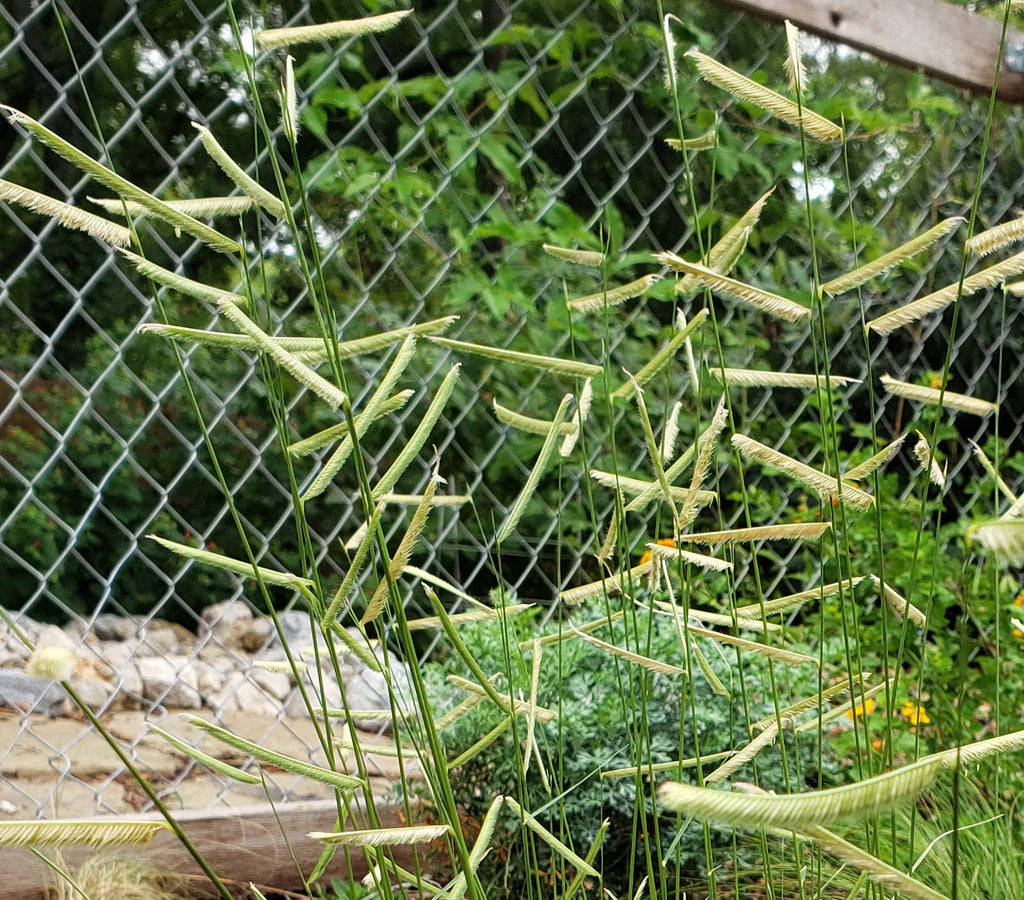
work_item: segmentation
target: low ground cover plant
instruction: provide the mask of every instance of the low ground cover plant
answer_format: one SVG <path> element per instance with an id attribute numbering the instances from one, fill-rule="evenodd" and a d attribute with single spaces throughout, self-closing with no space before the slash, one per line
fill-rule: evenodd
<path id="1" fill-rule="evenodd" d="M 388 682 L 397 755 L 420 768 L 397 786 L 408 824 L 383 828 L 355 723 L 371 713 L 306 692 L 325 765 L 283 756 L 197 717 L 197 727 L 250 760 L 234 767 L 168 735 L 176 748 L 227 777 L 258 783 L 260 766 L 273 766 L 332 785 L 337 795 L 337 829 L 309 836 L 324 845 L 320 865 L 301 876 L 309 893 L 336 852 L 364 854 L 370 872 L 362 888 L 381 896 L 658 896 L 833 895 L 956 896 L 962 852 L 996 873 L 1000 864 L 983 842 L 961 851 L 960 785 L 966 768 L 992 767 L 991 789 L 976 805 L 998 804 L 1002 835 L 1016 832 L 1003 792 L 1017 787 L 997 758 L 1024 743 L 1002 703 L 1014 623 L 1000 572 L 1024 562 L 1023 503 L 1002 479 L 1006 454 L 984 455 L 986 512 L 970 522 L 945 523 L 943 499 L 961 417 L 995 418 L 996 403 L 950 390 L 949 368 L 911 384 L 876 368 L 873 346 L 923 317 L 958 311 L 973 293 L 999 288 L 1024 272 L 1024 254 L 976 263 L 1024 235 L 1020 221 L 974 233 L 981 180 L 966 216 L 948 216 L 871 259 L 842 253 L 847 270 L 819 274 L 817 254 L 805 277 L 764 288 L 738 277 L 768 205 L 794 201 L 814 234 L 815 204 L 805 179 L 802 203 L 767 183 L 755 197 L 719 198 L 727 208 L 690 248 L 651 247 L 625 282 L 599 235 L 580 235 L 576 246 L 543 246 L 567 273 L 559 317 L 575 331 L 567 354 L 534 353 L 450 338 L 451 316 L 351 337 L 342 330 L 297 150 L 301 91 L 291 56 L 270 56 L 280 73 L 280 108 L 265 108 L 251 58 L 243 53 L 258 141 L 271 149 L 272 183 L 259 184 L 201 127 L 203 145 L 238 196 L 165 203 L 79 150 L 25 112 L 4 108 L 12 124 L 93 178 L 108 193 L 102 217 L 9 184 L 2 196 L 117 246 L 128 268 L 150 283 L 158 316 L 141 338 L 172 349 L 222 492 L 232 500 L 195 380 L 178 347 L 201 345 L 204 359 L 240 353 L 254 357 L 295 526 L 294 567 L 266 564 L 240 509 L 231 503 L 240 553 L 234 556 L 163 533 L 153 537 L 173 555 L 254 581 L 254 599 L 273 615 L 284 598 L 301 604 L 324 639 L 308 654 L 291 647 L 287 666 L 300 684 L 304 670 L 338 669 L 341 651 L 355 653 Z M 462 370 L 482 361 L 507 381 L 494 394 L 516 392 L 515 371 L 543 374 L 528 416 L 496 401 L 494 419 L 527 435 L 530 471 L 506 512 L 489 524 L 495 591 L 486 603 L 416 562 L 417 541 L 442 503 L 472 504 L 472 497 L 444 494 L 445 454 L 431 451 L 432 431 L 456 395 Z M 789 129 L 805 174 L 813 170 L 811 142 L 842 143 L 843 126 L 807 108 L 800 35 L 789 29 L 789 91 L 772 91 L 697 50 L 677 51 L 675 16 L 660 17 L 669 103 L 675 104 L 677 135 L 668 139 L 693 172 L 716 148 L 715 131 L 697 134 L 678 103 L 699 78 L 760 117 L 757 127 Z M 833 299 L 883 281 L 890 270 L 942 245 L 962 261 L 959 280 L 869 319 L 864 302 L 842 308 L 864 335 L 865 383 L 832 368 Z M 509 591 L 502 550 L 534 524 L 552 517 L 589 550 L 585 574 L 533 609 Z M 310 303 L 291 334 L 273 333 L 269 311 L 281 282 L 249 235 L 220 224 L 238 214 L 274 223 L 292 240 L 295 279 Z M 611 364 L 619 308 L 651 292 L 671 307 L 664 346 L 632 372 Z M 324 575 L 310 524 L 329 485 L 340 480 L 357 495 L 361 526 L 349 535 L 344 576 Z M 187 234 L 229 261 L 232 284 L 209 283 L 163 266 L 149 227 Z M 401 28 L 407 10 L 302 29 L 269 29 L 254 35 L 262 51 Z M 803 350 L 811 371 L 775 370 L 765 354 L 743 369 L 733 365 L 752 325 L 765 320 Z M 812 397 L 800 428 L 740 415 L 752 395 L 791 391 Z M 885 435 L 876 416 L 858 423 L 852 393 L 864 390 L 872 413 L 892 397 L 914 410 L 910 427 Z M 563 509 L 554 475 L 585 466 L 589 488 L 583 509 Z M 417 427 L 382 456 L 367 447 L 390 439 L 388 416 L 408 404 L 416 409 Z M 932 788 L 953 798 L 949 835 L 917 812 Z M 746 484 L 755 471 L 806 491 L 795 507 Z M 991 716 L 980 729 L 965 719 L 967 697 L 983 683 L 991 688 Z M 182 324 L 175 306 L 182 298 L 218 315 L 214 327 Z M 61 829 L 15 825 L 10 842 L 60 840 Z M 438 662 L 423 669 L 415 663 L 423 632 L 439 635 Z M 406 680 L 373 650 L 383 639 L 411 662 Z M 884 473 L 894 459 L 917 461 L 914 482 Z M 410 868 L 392 849 L 410 845 L 434 847 Z M 425 614 L 410 618 L 400 587 L 411 582 Z M 354 359 L 381 359 L 366 390 Z M 691 176 L 684 185 L 697 220 L 704 211 Z M 999 875 L 971 880 L 972 889 L 996 891 Z M 319 414 L 295 415 L 298 390 Z M 188 839 L 152 790 L 169 828 Z M 153 831 L 134 824 L 123 838 L 141 840 Z M 205 867 L 223 897 L 232 893 Z"/>

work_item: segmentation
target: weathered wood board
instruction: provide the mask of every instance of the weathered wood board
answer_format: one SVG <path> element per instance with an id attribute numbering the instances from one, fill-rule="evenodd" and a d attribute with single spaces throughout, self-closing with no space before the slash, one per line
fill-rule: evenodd
<path id="1" fill-rule="evenodd" d="M 861 50 L 910 68 L 919 68 L 940 79 L 985 95 L 991 93 L 1000 47 L 1001 23 L 941 0 L 716 0 L 722 4 L 774 21 L 788 19 L 801 29 Z M 1024 103 L 1024 74 L 1009 71 L 1004 61 L 1000 61 L 998 95 L 1003 101 Z M 1006 36 L 1006 48 L 1019 46 L 1024 57 L 1024 32 L 1010 28 Z"/>
<path id="2" fill-rule="evenodd" d="M 308 874 L 319 859 L 322 845 L 306 836 L 310 831 L 333 831 L 337 809 L 333 801 L 291 802 L 274 808 L 267 804 L 207 811 L 181 811 L 176 817 L 190 839 L 220 877 L 246 885 L 253 883 L 284 889 L 301 889 L 302 881 L 296 869 Z M 43 886 L 54 883 L 54 875 L 26 848 L 0 849 L 0 900 L 25 900 L 41 896 Z M 173 873 L 199 875 L 199 867 L 170 831 L 162 831 L 149 844 L 113 851 Z M 339 850 L 327 875 L 358 879 L 367 873 L 361 852 L 352 854 L 352 869 L 347 866 L 344 852 Z M 62 859 L 72 868 L 97 851 L 82 847 L 69 847 L 61 850 Z M 382 827 L 404 825 L 399 811 L 381 809 Z M 401 848 L 397 857 L 402 865 L 411 864 L 411 849 Z M 132 817 L 160 819 L 160 815 L 146 814 Z"/>

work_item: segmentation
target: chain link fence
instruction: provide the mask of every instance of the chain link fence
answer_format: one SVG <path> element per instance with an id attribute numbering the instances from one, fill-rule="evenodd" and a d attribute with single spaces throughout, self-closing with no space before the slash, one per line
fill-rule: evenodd
<path id="1" fill-rule="evenodd" d="M 537 251 L 543 240 L 612 246 L 615 282 L 652 271 L 645 254 L 662 249 L 691 253 L 697 241 L 690 200 L 737 217 L 772 183 L 777 192 L 740 266 L 743 279 L 768 286 L 808 284 L 812 239 L 799 199 L 809 190 L 823 216 L 814 239 L 823 279 L 852 267 L 851 245 L 870 258 L 949 216 L 969 211 L 988 104 L 842 48 L 808 42 L 814 106 L 836 119 L 845 112 L 852 137 L 845 149 L 811 148 L 812 174 L 803 180 L 798 144 L 744 106 L 701 86 L 680 57 L 684 112 L 723 134 L 716 170 L 693 167 L 662 141 L 672 133 L 654 4 L 491 2 L 427 4 L 392 34 L 303 51 L 296 63 L 304 109 L 303 159 L 281 161 L 291 190 L 302 181 L 321 204 L 315 232 L 345 339 L 457 313 L 451 337 L 600 362 L 602 339 L 613 364 L 635 369 L 663 344 L 674 316 L 670 284 L 614 313 L 610 330 L 572 333 L 555 299 L 598 289 Z M 0 207 L 3 291 L 0 295 L 0 550 L 4 608 L 19 623 L 58 621 L 86 664 L 103 669 L 111 690 L 95 702 L 101 715 L 126 704 L 153 718 L 175 703 L 175 678 L 158 690 L 143 688 L 137 670 L 142 656 L 163 656 L 184 669 L 217 650 L 266 696 L 249 658 L 230 645 L 204 607 L 249 596 L 245 581 L 182 562 L 145 539 L 150 532 L 241 556 L 235 530 L 169 346 L 137 329 L 160 316 L 151 293 L 111 251 L 7 204 Z M 58 4 L 74 63 L 50 5 L 24 1 L 0 9 L 0 81 L 5 99 L 159 196 L 173 198 L 222 194 L 231 187 L 204 155 L 191 121 L 208 125 L 236 159 L 252 160 L 253 111 L 226 7 L 212 2 Z M 563 465 L 557 491 L 542 493 L 520 530 L 496 552 L 493 535 L 529 473 L 539 445 L 496 423 L 487 411 L 493 398 L 523 413 L 550 418 L 565 385 L 466 358 L 458 392 L 432 433 L 452 493 L 473 495 L 474 507 L 439 507 L 420 543 L 415 564 L 481 598 L 499 582 L 552 609 L 557 591 L 595 576 L 586 469 L 608 459 L 600 439 L 582 448 L 588 465 Z M 864 379 L 869 368 L 911 381 L 941 369 L 952 347 L 951 389 L 999 401 L 998 433 L 1012 446 L 1024 421 L 1020 310 L 997 291 L 975 297 L 952 335 L 950 315 L 934 316 L 884 342 L 865 344 L 856 301 L 834 300 L 823 326 L 834 371 Z M 289 479 L 259 395 L 272 388 L 252 358 L 182 346 L 182 357 L 255 554 L 264 565 L 289 569 L 298 558 Z M 10 780 L 5 800 L 22 815 L 51 814 L 76 786 L 87 812 L 122 810 L 109 789 L 123 773 L 109 768 L 91 781 L 72 766 L 84 735 L 42 737 L 37 717 L 15 716 L 0 749 L 0 767 L 10 776 L 19 748 L 43 745 L 50 776 L 32 791 Z M 722 61 L 781 83 L 782 31 L 709 4 L 689 4 L 679 41 L 701 44 Z M 274 330 L 309 334 L 308 303 L 286 233 L 268 222 L 246 234 L 250 274 L 269 290 Z M 86 208 L 97 186 L 10 126 L 0 134 L 0 176 Z M 999 107 L 982 177 L 979 229 L 1010 217 L 1022 188 L 1020 112 Z M 739 337 L 725 351 L 729 364 L 813 372 L 807 348 L 760 317 L 723 307 L 718 324 Z M 736 405 L 737 427 L 776 447 L 798 438 L 817 414 L 805 395 L 750 390 Z M 354 484 L 337 483 L 310 519 L 319 540 L 315 564 L 327 582 L 344 575 L 346 543 L 362 521 Z M 420 359 L 418 392 L 385 439 L 367 441 L 370 476 L 382 474 L 412 433 L 451 356 L 435 348 Z M 232 286 L 221 261 L 182 237 L 144 228 L 147 251 L 165 267 Z M 958 279 L 958 256 L 940 247 L 923 264 L 901 270 L 892 289 L 902 301 Z M 310 0 L 238 10 L 243 45 L 261 27 L 303 24 L 332 17 Z M 869 408 L 864 391 L 851 388 L 837 399 L 860 422 L 876 416 L 882 436 L 905 430 L 912 412 L 895 397 Z M 386 356 L 352 359 L 350 393 L 362 403 L 392 362 Z M 800 502 L 793 486 L 752 470 L 747 488 L 764 491 L 777 515 Z M 301 739 L 282 689 L 261 727 L 265 740 L 284 733 Z M 329 424 L 300 391 L 287 400 L 301 434 Z M 214 308 L 174 299 L 174 319 L 199 327 L 220 326 Z M 191 769 L 148 764 L 167 795 L 186 795 Z M 689 390 L 686 378 L 673 378 L 648 396 L 662 413 Z M 641 440 L 616 447 L 621 471 L 646 472 Z M 993 423 L 959 418 L 960 437 L 985 443 Z M 946 496 L 949 516 L 965 515 L 975 495 L 953 491 Z M 133 649 L 114 661 L 109 646 L 129 621 Z M 950 476 L 969 481 L 974 464 L 967 453 L 950 458 Z M 895 305 L 889 293 L 865 298 L 869 318 Z M 657 536 L 654 512 L 636 522 L 636 540 Z M 425 462 L 400 488 L 422 491 L 430 474 Z M 248 168 L 268 184 L 274 178 L 265 152 Z M 18 667 L 25 657 L 7 637 L 5 666 Z M 423 613 L 414 587 L 402 584 L 411 615 Z M 864 436 L 851 433 L 843 449 L 864 454 Z M 801 439 L 808 463 L 824 464 L 813 442 Z M 396 514 L 386 526 L 396 541 L 408 519 Z M 594 502 L 601 523 L 613 504 L 599 492 Z M 769 591 L 781 585 L 789 558 L 783 554 Z M 258 86 L 271 108 L 274 85 L 268 75 Z M 127 735 L 136 755 L 144 758 L 142 737 Z M 608 423 L 630 426 L 623 406 Z M 723 524 L 742 514 L 729 506 Z"/>

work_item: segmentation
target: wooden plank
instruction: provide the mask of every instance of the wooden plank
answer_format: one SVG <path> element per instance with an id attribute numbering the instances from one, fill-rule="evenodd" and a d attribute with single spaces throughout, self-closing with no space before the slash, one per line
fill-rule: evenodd
<path id="1" fill-rule="evenodd" d="M 722 4 L 773 21 L 789 20 L 802 29 L 828 39 L 842 43 L 904 66 L 921 69 L 940 79 L 983 95 L 991 93 L 1002 28 L 1001 23 L 940 0 L 716 0 Z M 1001 60 L 998 91 L 999 99 L 1014 103 L 1024 103 L 1024 74 L 1011 72 Z M 1007 29 L 1006 48 L 1018 45 L 1024 50 L 1024 32 Z"/>
<path id="2" fill-rule="evenodd" d="M 175 814 L 186 833 L 220 877 L 247 885 L 251 882 L 284 889 L 302 889 L 296 866 L 308 875 L 319 858 L 322 845 L 306 836 L 310 831 L 333 831 L 337 808 L 333 801 L 293 802 L 274 807 L 267 804 L 203 811 L 182 811 Z M 41 895 L 45 885 L 52 885 L 54 877 L 47 867 L 25 848 L 0 849 L 0 900 L 23 900 Z M 161 831 L 149 844 L 110 851 L 113 856 L 120 854 L 169 872 L 197 876 L 201 870 L 170 831 Z M 344 851 L 338 850 L 327 876 L 360 878 L 367 873 L 361 852 L 352 853 L 353 873 L 347 870 Z M 97 851 L 81 847 L 68 847 L 61 850 L 63 859 L 72 869 Z M 393 827 L 404 824 L 399 810 L 380 809 L 383 827 Z M 412 852 L 410 848 L 395 848 L 395 857 L 402 866 L 411 866 Z M 158 814 L 144 814 L 134 818 L 163 820 Z"/>

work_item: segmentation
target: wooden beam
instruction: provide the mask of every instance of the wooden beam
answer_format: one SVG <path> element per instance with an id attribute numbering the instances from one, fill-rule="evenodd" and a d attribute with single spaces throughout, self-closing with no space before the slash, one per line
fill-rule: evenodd
<path id="1" fill-rule="evenodd" d="M 301 889 L 300 867 L 307 876 L 320 857 L 322 844 L 306 836 L 311 831 L 332 831 L 338 810 L 334 801 L 322 801 L 292 802 L 273 807 L 268 804 L 211 810 L 176 812 L 176 819 L 219 876 L 248 886 L 249 882 L 277 888 Z M 41 897 L 46 886 L 54 884 L 55 875 L 26 848 L 4 848 L 0 852 L 0 900 L 24 900 Z M 161 831 L 149 844 L 110 850 L 111 857 L 119 854 L 167 872 L 197 877 L 201 870 L 170 831 Z M 362 852 L 352 853 L 353 872 L 347 870 L 344 850 L 338 850 L 326 876 L 361 878 L 367 871 Z M 73 869 L 98 851 L 87 847 L 73 846 L 62 849 L 62 858 Z M 400 809 L 383 809 L 380 813 L 384 827 L 405 824 Z M 395 854 L 401 865 L 412 867 L 412 848 L 399 847 Z M 119 818 L 162 820 L 159 815 L 153 813 Z"/>
<path id="2" fill-rule="evenodd" d="M 722 4 L 774 21 L 788 19 L 801 29 L 864 51 L 907 67 L 919 68 L 940 79 L 987 97 L 991 92 L 1000 43 L 1001 23 L 940 0 L 716 0 Z M 1024 103 L 1024 73 L 1009 71 L 1004 60 L 1000 61 L 998 96 L 1006 102 Z M 1006 49 L 1017 47 L 1024 53 L 1024 33 L 1009 28 L 1006 37 Z"/>

